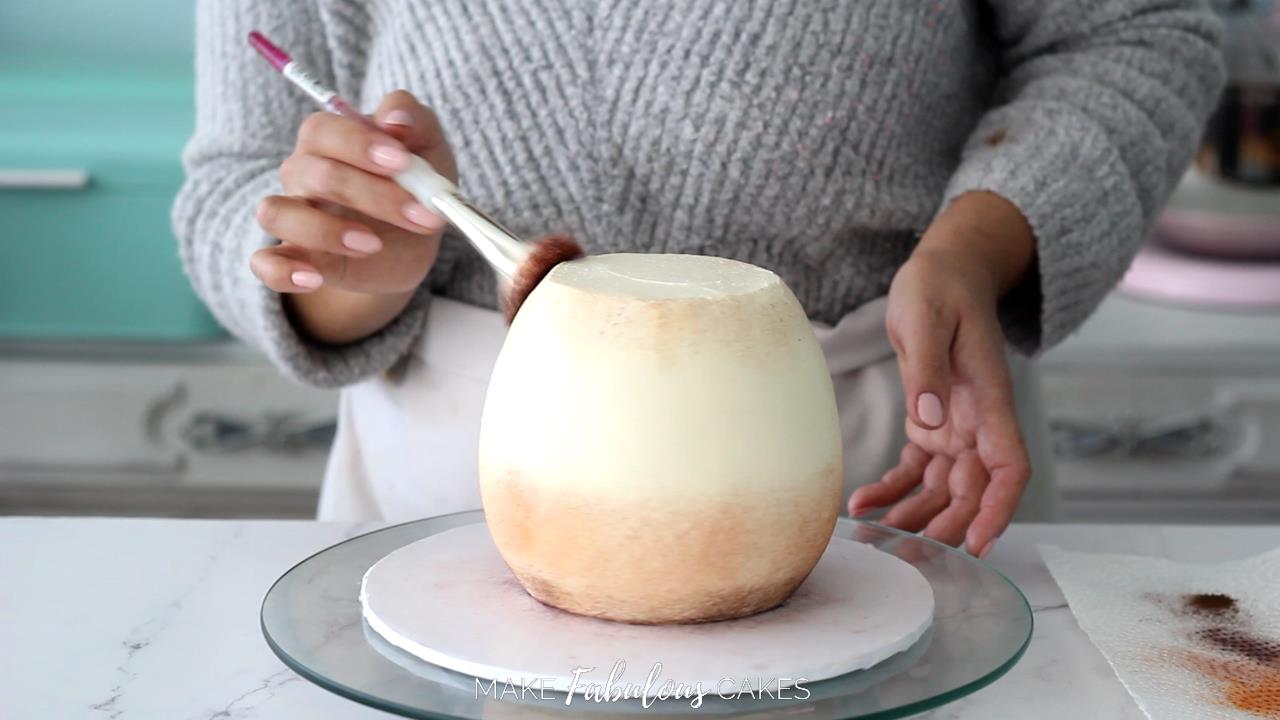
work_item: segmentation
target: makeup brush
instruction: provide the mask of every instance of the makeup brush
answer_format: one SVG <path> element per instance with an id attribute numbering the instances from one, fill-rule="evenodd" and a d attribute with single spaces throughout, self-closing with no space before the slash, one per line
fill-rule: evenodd
<path id="1" fill-rule="evenodd" d="M 459 231 L 506 282 L 506 288 L 500 291 L 502 311 L 509 325 L 524 301 L 544 277 L 557 265 L 584 256 L 582 248 L 571 238 L 561 235 L 546 236 L 530 242 L 521 240 L 470 203 L 453 183 L 438 173 L 422 158 L 412 154 L 410 166 L 395 176 L 394 180 L 425 206 L 435 208 Z M 375 130 L 379 130 L 372 122 L 332 90 L 326 87 L 262 34 L 254 30 L 248 37 L 250 43 L 274 68 L 326 110 L 358 121 Z"/>

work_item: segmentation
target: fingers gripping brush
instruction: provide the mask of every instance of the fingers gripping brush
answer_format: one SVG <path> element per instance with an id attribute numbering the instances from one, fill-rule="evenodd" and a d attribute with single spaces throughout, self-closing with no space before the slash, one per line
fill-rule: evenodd
<path id="1" fill-rule="evenodd" d="M 546 236 L 531 242 L 521 240 L 468 202 L 455 184 L 438 173 L 422 158 L 412 154 L 409 168 L 395 175 L 394 180 L 424 205 L 436 209 L 464 236 L 505 282 L 500 294 L 501 307 L 507 323 L 511 323 L 524 301 L 545 276 L 557 265 L 584 256 L 582 248 L 569 237 L 561 235 Z M 358 121 L 373 129 L 378 129 L 372 122 L 332 90 L 327 88 L 260 33 L 255 31 L 249 34 L 249 42 L 272 66 L 326 110 Z"/>
<path id="2" fill-rule="evenodd" d="M 569 237 L 561 235 L 545 236 L 530 243 L 520 240 L 465 199 L 454 184 L 434 171 L 426 161 L 417 156 L 411 156 L 411 166 L 396 177 L 397 182 L 425 205 L 436 208 L 457 228 L 505 281 L 506 287 L 500 291 L 501 306 L 506 322 L 510 324 L 524 301 L 547 274 L 557 265 L 585 255 L 580 246 Z"/>

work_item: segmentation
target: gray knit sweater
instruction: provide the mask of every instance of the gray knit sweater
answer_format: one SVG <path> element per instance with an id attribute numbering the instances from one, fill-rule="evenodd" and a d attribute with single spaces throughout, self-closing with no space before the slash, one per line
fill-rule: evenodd
<path id="1" fill-rule="evenodd" d="M 415 342 L 432 294 L 493 307 L 494 283 L 484 263 L 458 238 L 446 237 L 439 262 L 409 308 L 377 335 L 341 348 L 310 343 L 291 328 L 279 296 L 263 288 L 249 271 L 249 254 L 272 241 L 255 223 L 255 207 L 263 196 L 280 192 L 276 169 L 292 149 L 298 124 L 315 108 L 255 55 L 244 37 L 258 28 L 366 110 L 392 89 L 407 88 L 437 111 L 456 151 L 464 192 L 520 235 L 571 232 L 593 252 L 634 251 L 706 253 L 746 260 L 779 273 L 815 320 L 829 322 L 883 293 L 923 230 L 951 198 L 979 188 L 998 193 L 1020 208 L 1037 234 L 1038 268 L 1000 311 L 1010 344 L 1029 355 L 1058 342 L 1081 323 L 1122 274 L 1187 163 L 1222 82 L 1218 21 L 1194 0 L 224 0 L 201 0 L 198 13 L 196 130 L 184 156 L 188 178 L 172 213 L 184 264 L 198 293 L 228 329 L 263 350 L 291 377 L 318 386 L 346 385 L 388 368 Z"/>

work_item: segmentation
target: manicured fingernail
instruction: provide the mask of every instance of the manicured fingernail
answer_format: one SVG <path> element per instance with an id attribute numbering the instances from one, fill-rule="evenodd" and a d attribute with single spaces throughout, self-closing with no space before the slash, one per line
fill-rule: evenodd
<path id="1" fill-rule="evenodd" d="M 353 230 L 343 234 L 342 239 L 343 245 L 349 249 L 363 253 L 374 253 L 379 251 L 382 247 L 382 242 L 379 237 L 371 233 Z"/>
<path id="2" fill-rule="evenodd" d="M 398 170 L 406 168 L 409 163 L 409 155 L 405 150 L 389 144 L 379 142 L 373 144 L 369 150 L 369 155 L 372 161 L 381 167 L 392 170 Z"/>
<path id="3" fill-rule="evenodd" d="M 867 515 L 873 512 L 876 508 L 873 506 L 855 506 L 850 509 L 850 516 L 855 518 Z"/>
<path id="4" fill-rule="evenodd" d="M 944 419 L 942 402 L 936 394 L 926 392 L 921 394 L 918 398 L 917 403 L 917 414 L 922 422 L 931 427 L 938 427 L 942 425 Z"/>
<path id="5" fill-rule="evenodd" d="M 444 227 L 444 219 L 421 204 L 416 202 L 410 202 L 404 206 L 402 211 L 405 217 L 410 221 L 424 228 L 432 230 L 437 230 Z"/>
<path id="6" fill-rule="evenodd" d="M 299 287 L 310 289 L 319 288 L 323 283 L 323 278 L 319 273 L 308 271 L 297 271 L 291 274 L 291 280 L 293 284 Z"/>
<path id="7" fill-rule="evenodd" d="M 988 556 L 993 549 L 996 541 L 993 539 L 987 543 L 985 547 L 978 553 L 978 557 L 982 559 Z"/>
<path id="8" fill-rule="evenodd" d="M 412 115 L 407 111 L 400 109 L 389 111 L 383 121 L 386 124 L 402 126 L 412 126 Z"/>

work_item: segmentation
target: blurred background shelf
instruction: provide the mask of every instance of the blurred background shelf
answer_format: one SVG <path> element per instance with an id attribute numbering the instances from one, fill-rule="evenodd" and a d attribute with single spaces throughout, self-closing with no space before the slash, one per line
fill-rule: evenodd
<path id="1" fill-rule="evenodd" d="M 282 378 L 276 369 L 244 345 L 231 340 L 186 345 L 119 343 L 58 344 L 40 343 L 0 343 L 0 491 L 0 514 L 111 515 L 169 515 L 209 517 L 312 517 L 333 428 L 336 393 L 301 387 Z"/>
<path id="2" fill-rule="evenodd" d="M 1044 399 L 1055 434 L 1057 520 L 1062 522 L 1269 523 L 1280 517 L 1280 312 L 1191 307 L 1132 297 L 1122 291 L 1113 293 L 1077 333 L 1040 360 Z"/>

